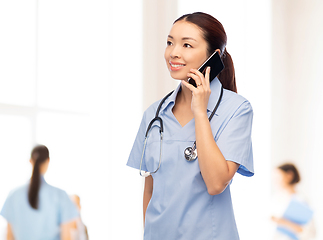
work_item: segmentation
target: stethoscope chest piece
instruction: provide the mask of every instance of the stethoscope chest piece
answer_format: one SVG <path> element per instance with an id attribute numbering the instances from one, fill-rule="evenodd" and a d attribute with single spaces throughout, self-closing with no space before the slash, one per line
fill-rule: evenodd
<path id="1" fill-rule="evenodd" d="M 187 147 L 184 151 L 184 155 L 186 160 L 188 161 L 192 161 L 196 160 L 197 156 L 197 150 L 195 147 L 194 149 L 191 147 Z"/>

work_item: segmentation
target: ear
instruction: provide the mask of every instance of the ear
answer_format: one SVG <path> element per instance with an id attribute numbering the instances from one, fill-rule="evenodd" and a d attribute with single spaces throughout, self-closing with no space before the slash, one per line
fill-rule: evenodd
<path id="1" fill-rule="evenodd" d="M 287 171 L 286 173 L 288 180 L 288 182 L 290 185 L 294 177 L 294 173 L 291 171 Z"/>
<path id="2" fill-rule="evenodd" d="M 34 163 L 32 159 L 29 160 L 29 161 L 33 168 L 34 164 Z"/>
<path id="3" fill-rule="evenodd" d="M 217 49 L 214 51 L 219 53 L 219 55 L 221 55 L 221 50 L 219 49 Z"/>

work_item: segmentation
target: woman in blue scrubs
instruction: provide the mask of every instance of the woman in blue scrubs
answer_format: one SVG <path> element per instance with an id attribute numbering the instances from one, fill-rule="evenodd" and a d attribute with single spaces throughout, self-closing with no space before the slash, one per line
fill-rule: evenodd
<path id="1" fill-rule="evenodd" d="M 31 179 L 29 183 L 18 188 L 9 194 L 0 213 L 8 222 L 7 240 L 71 240 L 70 234 L 75 220 L 79 215 L 75 205 L 72 202 L 65 191 L 52 186 L 46 183 L 44 176 L 48 168 L 49 162 L 49 152 L 46 146 L 40 145 L 34 148 L 31 154 L 31 163 L 33 167 L 33 171 Z"/>
<path id="2" fill-rule="evenodd" d="M 160 109 L 159 116 L 163 122 L 163 136 L 162 149 L 160 145 L 160 134 L 158 121 L 153 123 L 149 135 L 145 150 L 144 146 L 146 130 L 150 122 L 155 116 L 160 101 L 151 105 L 145 112 L 127 164 L 129 166 L 153 173 L 145 179 L 143 206 L 145 226 L 144 235 L 144 240 L 211 240 L 235 240 L 239 239 L 231 201 L 230 186 L 233 176 L 237 172 L 245 176 L 253 176 L 253 161 L 251 137 L 251 132 L 253 112 L 251 105 L 245 98 L 237 94 L 233 62 L 226 48 L 227 37 L 222 24 L 213 17 L 207 14 L 199 12 L 185 15 L 175 21 L 167 38 L 167 45 L 164 56 L 172 78 L 181 81 L 176 90 L 165 100 Z M 215 51 L 219 52 L 225 66 L 224 70 L 210 83 L 209 78 L 210 68 L 207 69 L 205 76 L 196 69 Z M 198 158 L 194 161 L 186 161 L 184 154 L 184 150 L 196 141 Z M 218 101 L 223 86 L 224 90 L 220 104 L 213 118 L 209 122 L 208 118 Z M 197 88 L 187 82 L 190 77 L 195 80 Z M 158 168 L 161 155 L 160 168 Z"/>

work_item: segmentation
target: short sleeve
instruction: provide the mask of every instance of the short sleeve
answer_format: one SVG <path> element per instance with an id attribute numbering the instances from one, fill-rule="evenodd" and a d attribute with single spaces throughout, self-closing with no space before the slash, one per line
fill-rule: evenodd
<path id="1" fill-rule="evenodd" d="M 140 169 L 140 162 L 144 144 L 146 127 L 146 123 L 145 116 L 147 114 L 144 114 L 142 120 L 136 137 L 131 151 L 128 159 L 127 166 L 129 166 L 135 168 L 139 170 Z M 142 161 L 142 168 L 141 168 L 143 171 L 147 171 L 146 164 L 145 166 L 145 161 Z"/>
<path id="2" fill-rule="evenodd" d="M 13 213 L 14 215 L 13 210 L 14 210 L 12 204 L 13 203 L 11 198 L 12 196 L 12 194 L 10 193 L 7 198 L 1 210 L 0 215 L 1 215 L 10 223 L 14 222 L 13 221 L 13 216 L 14 218 Z"/>
<path id="3" fill-rule="evenodd" d="M 241 104 L 227 123 L 217 141 L 218 146 L 226 160 L 238 163 L 240 166 L 237 172 L 245 176 L 254 176 L 252 144 L 251 137 L 253 111 L 250 102 L 246 101 Z"/>
<path id="4" fill-rule="evenodd" d="M 59 200 L 60 206 L 60 210 L 59 208 L 60 213 L 60 217 L 59 220 L 60 224 L 68 222 L 79 217 L 79 213 L 75 205 L 69 197 L 65 191 L 62 191 L 60 195 L 61 195 Z"/>

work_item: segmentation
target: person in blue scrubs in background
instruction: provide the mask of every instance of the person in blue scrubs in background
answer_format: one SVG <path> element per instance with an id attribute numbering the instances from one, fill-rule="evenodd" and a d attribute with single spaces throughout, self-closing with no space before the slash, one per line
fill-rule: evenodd
<path id="1" fill-rule="evenodd" d="M 145 179 L 143 202 L 144 226 L 144 240 L 151 240 L 237 240 L 239 237 L 235 221 L 230 192 L 230 184 L 236 172 L 246 176 L 254 175 L 251 133 L 253 111 L 249 102 L 237 93 L 233 63 L 230 55 L 226 50 L 227 36 L 221 23 L 213 17 L 205 13 L 197 12 L 190 14 L 184 15 L 175 21 L 167 38 L 167 44 L 164 56 L 172 78 L 181 81 L 176 90 L 166 99 L 160 110 L 159 117 L 163 120 L 164 128 L 162 147 L 160 149 L 160 134 L 157 121 L 151 128 L 145 149 L 143 148 L 147 126 L 155 116 L 160 100 L 151 105 L 145 112 L 127 163 L 131 167 L 149 172 L 154 172 L 158 166 L 161 151 L 161 161 L 160 168 Z M 209 78 L 210 68 L 207 69 L 205 76 L 196 69 L 214 52 L 218 50 L 226 68 L 210 83 Z M 184 150 L 192 145 L 196 141 L 198 158 L 194 161 L 187 161 L 184 156 Z M 209 123 L 208 117 L 214 108 L 220 95 L 222 85 L 224 89 L 223 96 L 215 115 Z M 187 82 L 189 76 L 195 80 L 197 88 Z M 141 157 L 143 153 L 143 159 L 141 165 Z"/>
<path id="2" fill-rule="evenodd" d="M 46 146 L 42 145 L 37 145 L 32 151 L 30 161 L 33 167 L 33 171 L 31 179 L 29 183 L 18 188 L 9 194 L 0 213 L 8 222 L 7 240 L 71 240 L 70 234 L 75 220 L 79 215 L 76 207 L 72 202 L 66 192 L 60 189 L 47 184 L 44 179 L 44 175 L 48 169 L 49 161 L 49 152 Z"/>

